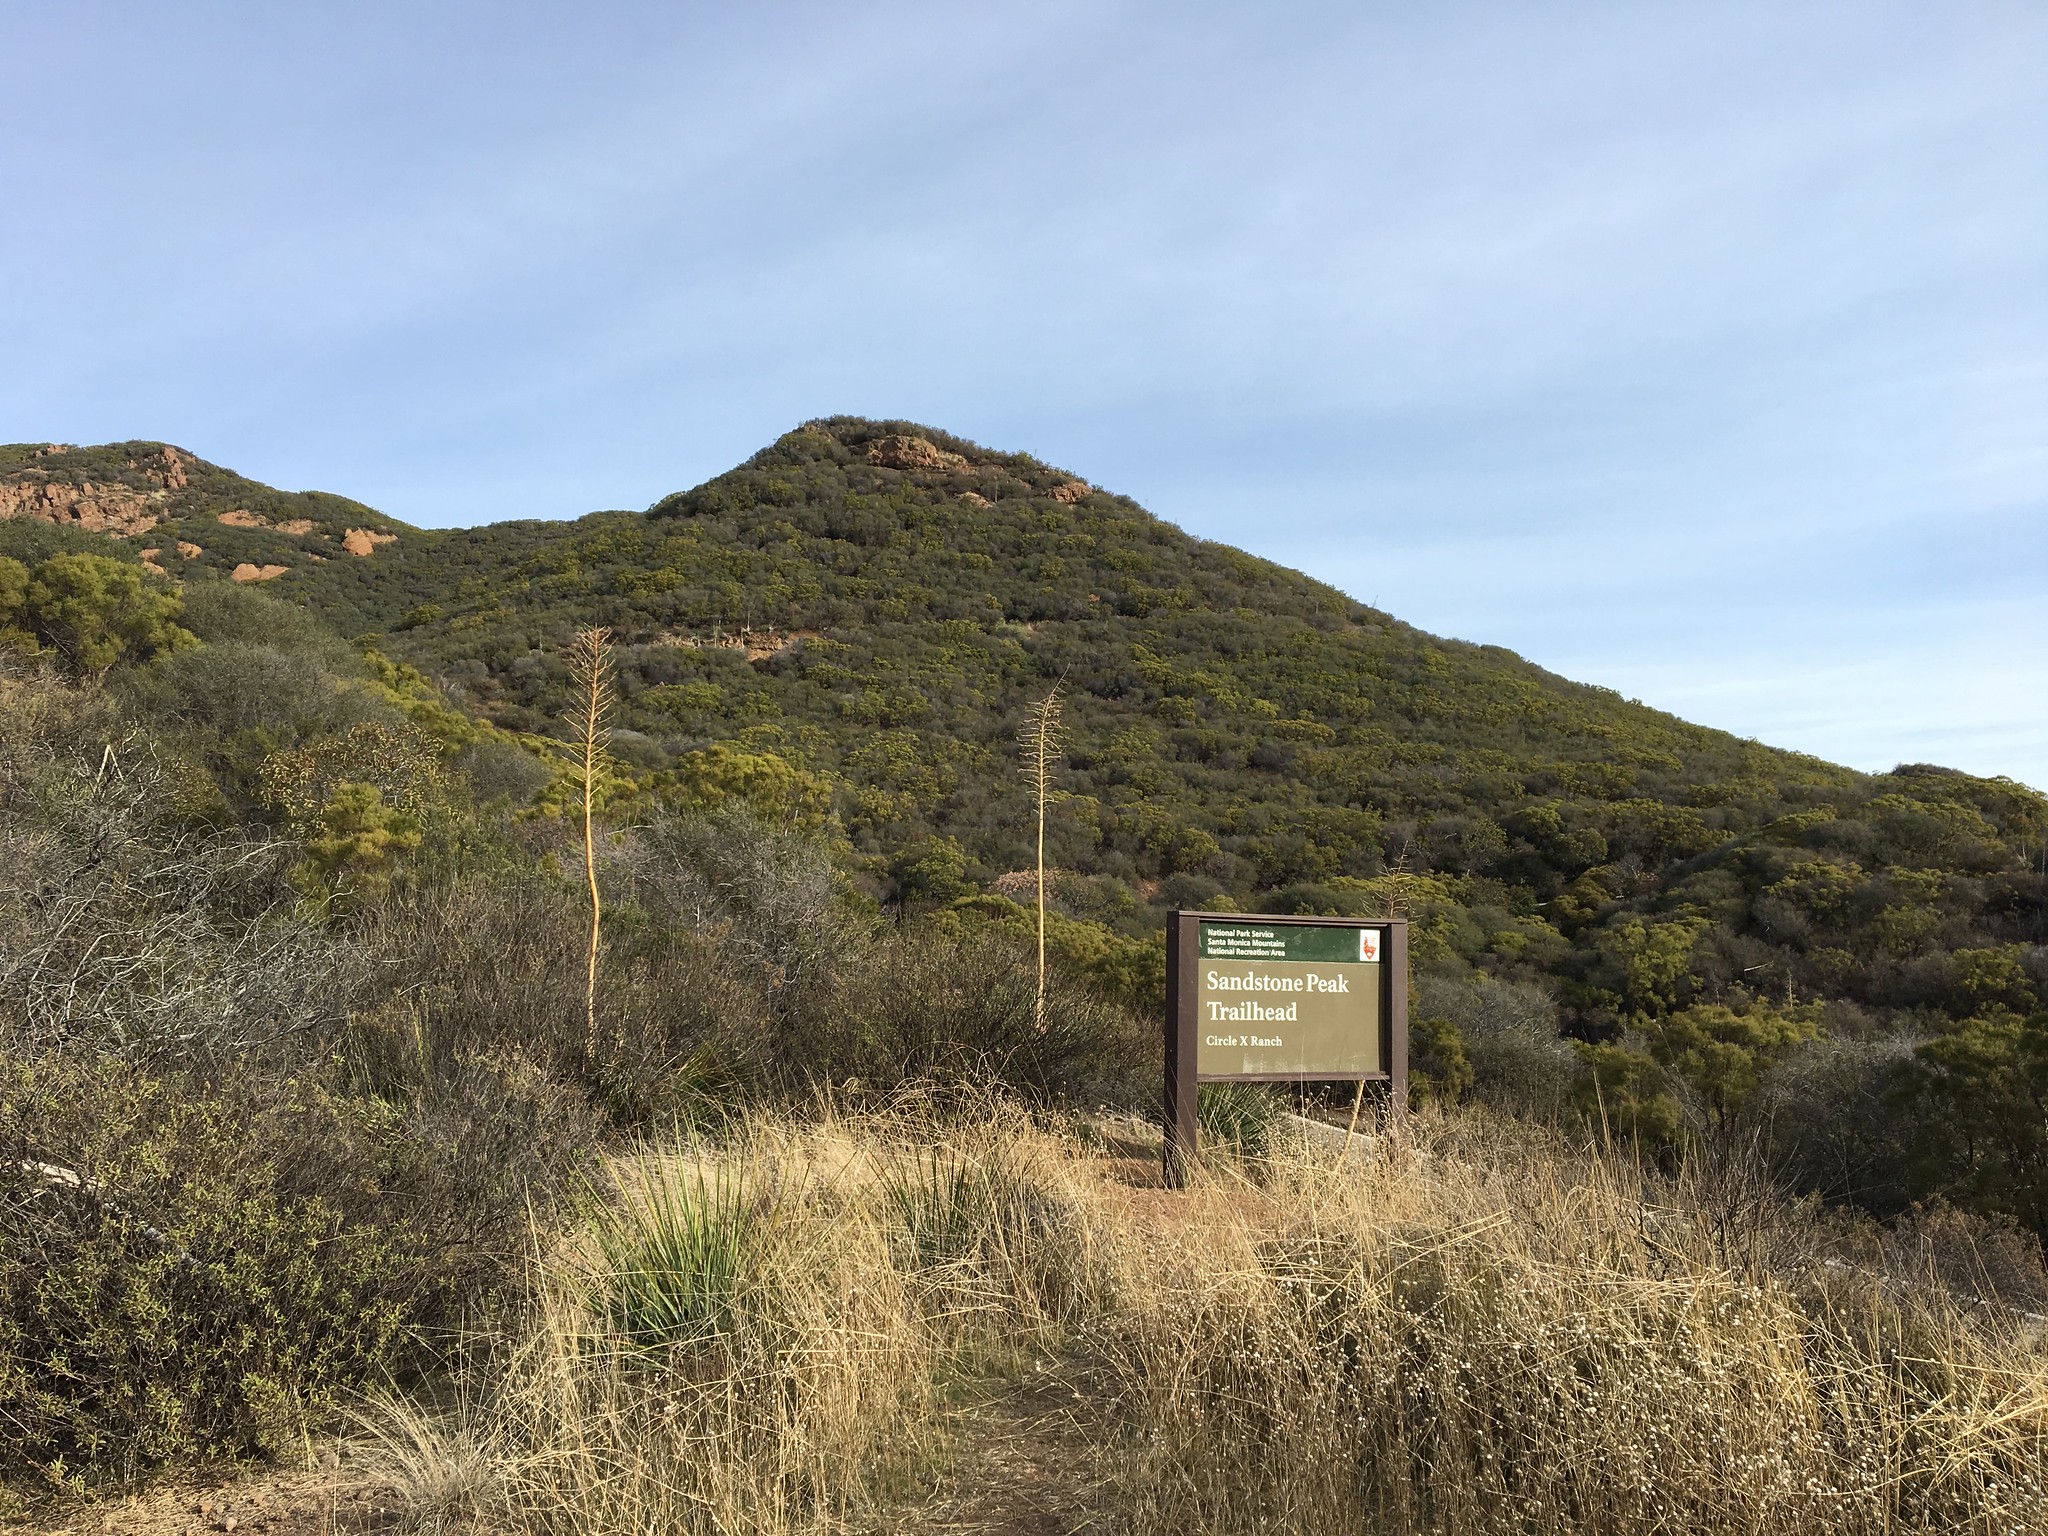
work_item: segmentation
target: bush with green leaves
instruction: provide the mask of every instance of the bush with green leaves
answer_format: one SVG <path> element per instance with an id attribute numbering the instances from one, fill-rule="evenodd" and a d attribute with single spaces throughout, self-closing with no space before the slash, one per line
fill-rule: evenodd
<path id="1" fill-rule="evenodd" d="M 1409 1097 L 1411 1105 L 1430 1103 L 1454 1104 L 1460 1102 L 1473 1087 L 1475 1075 L 1462 1033 L 1451 1020 L 1438 1016 L 1422 1016 L 1411 1020 L 1409 1042 Z"/>
<path id="2" fill-rule="evenodd" d="M 873 1089 L 910 1084 L 1003 1085 L 1033 1100 L 1137 1106 L 1148 1101 L 1155 1081 L 1145 1069 L 1148 1047 L 1156 1048 L 1157 1031 L 1140 1025 L 1127 1011 L 1061 974 L 1049 977 L 1042 1023 L 1038 1015 L 1035 962 L 1031 948 L 1000 931 L 963 935 L 913 926 L 886 933 L 840 969 L 832 993 L 784 1036 L 786 1068 L 793 1079 L 853 1077 Z"/>
<path id="3" fill-rule="evenodd" d="M 184 610 L 180 597 L 146 576 L 138 565 L 98 553 L 57 553 L 30 568 L 10 557 L 0 556 L 0 638 L 17 650 L 46 645 L 75 674 L 98 677 L 123 660 L 136 661 L 194 646 L 198 639 L 177 622 Z"/>
<path id="4" fill-rule="evenodd" d="M 1453 1032 L 1470 1074 L 1469 1093 L 1491 1106 L 1539 1119 L 1555 1119 L 1566 1111 L 1574 1088 L 1586 1069 L 1571 1043 L 1560 1035 L 1557 1005 L 1544 988 L 1531 983 L 1484 976 L 1423 976 L 1414 979 L 1411 1001 L 1412 1018 L 1439 1020 Z"/>
<path id="5" fill-rule="evenodd" d="M 1920 1046 L 1894 1097 L 1910 1128 L 1913 1184 L 1918 1194 L 1939 1196 L 1971 1210 L 2013 1216 L 2040 1239 L 2048 1242 L 2048 1011 L 2023 1016 L 2002 1007 L 1966 1019 Z"/>
<path id="6" fill-rule="evenodd" d="M 68 686 L 46 672 L 0 670 L 0 791 L 0 1048 L 28 1056 L 64 1050 L 108 1051 L 140 1066 L 210 1070 L 226 1063 L 330 1044 L 360 969 L 359 956 L 296 911 L 297 898 L 285 877 L 298 851 L 263 830 L 191 824 L 184 767 L 122 718 L 104 692 Z"/>
<path id="7" fill-rule="evenodd" d="M 353 1034 L 342 1043 L 340 1076 L 314 1063 L 292 1076 L 144 1071 L 108 1055 L 0 1056 L 0 1419 L 10 1425 L 3 1470 L 52 1477 L 101 1469 L 126 1476 L 174 1460 L 287 1452 L 341 1398 L 379 1377 L 431 1367 L 458 1329 L 510 1296 L 525 1263 L 534 1216 L 548 1212 L 573 1181 L 587 1145 L 586 1112 L 516 1054 L 431 1059 L 400 1043 Z"/>
<path id="8" fill-rule="evenodd" d="M 98 1465 L 128 1473 L 173 1459 L 285 1450 L 335 1393 L 389 1367 L 401 1356 L 421 1298 L 417 1234 L 343 1213 L 320 1194 L 297 1196 L 279 1178 L 280 1138 L 353 1138 L 362 1132 L 302 1088 L 278 1105 L 233 1104 L 190 1078 L 141 1076 L 114 1064 L 0 1060 L 0 1195 L 9 1228 L 0 1259 L 0 1418 L 10 1425 L 5 1459 L 53 1477 Z"/>

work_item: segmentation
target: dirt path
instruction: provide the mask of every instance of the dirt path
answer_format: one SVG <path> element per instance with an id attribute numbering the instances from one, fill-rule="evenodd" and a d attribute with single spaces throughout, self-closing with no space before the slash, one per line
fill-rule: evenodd
<path id="1" fill-rule="evenodd" d="M 19 1522 L 0 1521 L 0 1531 L 23 1536 L 198 1536 L 202 1533 L 235 1532 L 261 1536 L 359 1536 L 396 1529 L 399 1519 L 378 1490 L 337 1472 L 255 1474 L 226 1484 L 159 1487 L 138 1495 L 47 1511 Z"/>
<path id="2" fill-rule="evenodd" d="M 1072 1536 L 1093 1527 L 1098 1508 L 1099 1462 L 1096 1419 L 1089 1396 L 1058 1368 L 1036 1372 L 1021 1384 L 991 1383 L 986 1394 L 955 1410 L 948 1469 L 922 1507 L 898 1512 L 887 1528 L 904 1536 Z"/>

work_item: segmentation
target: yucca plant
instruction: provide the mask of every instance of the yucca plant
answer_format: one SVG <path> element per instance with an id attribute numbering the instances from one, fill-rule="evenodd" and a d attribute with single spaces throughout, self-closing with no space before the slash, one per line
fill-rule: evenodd
<path id="1" fill-rule="evenodd" d="M 1004 1204 L 1003 1169 L 988 1157 L 974 1157 L 955 1147 L 940 1146 L 908 1152 L 883 1175 L 883 1195 L 896 1224 L 896 1245 L 905 1266 L 920 1269 L 974 1258 L 986 1242 L 999 1236 Z"/>
<path id="2" fill-rule="evenodd" d="M 696 1346 L 733 1331 L 736 1301 L 750 1272 L 755 1272 L 768 1234 L 769 1201 L 755 1199 L 735 1169 L 722 1165 L 651 1169 L 638 1193 L 606 1209 L 595 1227 L 601 1260 L 599 1310 L 628 1339 L 641 1347 Z"/>
<path id="3" fill-rule="evenodd" d="M 1257 1083 L 1225 1083 L 1202 1084 L 1198 1092 L 1197 1117 L 1201 1143 L 1239 1155 L 1257 1157 L 1267 1151 L 1284 1107 L 1274 1091 Z"/>

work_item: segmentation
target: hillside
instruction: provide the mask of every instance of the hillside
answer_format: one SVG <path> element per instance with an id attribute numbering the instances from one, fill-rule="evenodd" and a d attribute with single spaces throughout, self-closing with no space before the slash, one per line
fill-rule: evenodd
<path id="1" fill-rule="evenodd" d="M 0 444 L 0 519 L 104 534 L 127 541 L 148 564 L 172 576 L 238 575 L 238 580 L 267 580 L 332 559 L 360 558 L 389 543 L 404 525 L 354 501 L 317 492 L 285 493 L 224 470 L 169 444 L 130 442 L 89 447 L 53 444 Z"/>
<path id="2" fill-rule="evenodd" d="M 1067 473 L 909 424 L 830 420 L 644 512 L 428 532 L 333 497 L 272 491 L 161 443 L 0 453 L 0 1113 L 0 1513 L 82 1530 L 80 1497 L 124 1495 L 155 1472 L 302 1457 L 357 1404 L 370 1440 L 341 1458 L 358 1514 L 443 1530 L 935 1529 L 1092 1504 L 1133 1528 L 1644 1530 L 2036 1529 L 2048 1179 L 2048 801 L 2019 785 L 1917 766 L 1873 777 L 1705 730 L 1490 649 L 1429 637 L 1304 576 L 1187 535 Z M 1410 915 L 1415 941 L 1409 1123 L 1310 1091 L 1205 1084 L 1196 1188 L 1158 1188 L 1157 1091 L 1167 905 Z M 1022 896 L 1028 851 L 1016 728 L 1055 684 L 1069 702 L 1047 971 Z M 616 631 L 620 712 L 587 845 L 562 728 L 565 640 L 593 622 Z M 277 1529 L 356 1528 L 327 1484 L 278 1496 Z M 1363 1123 L 1371 1150 L 1289 1110 Z"/>
<path id="3" fill-rule="evenodd" d="M 1894 1017 L 1948 1016 L 1999 996 L 2018 1005 L 2043 986 L 2042 798 L 2020 786 L 1921 766 L 1870 776 L 1703 728 L 1536 667 L 1504 650 L 1430 637 L 1307 577 L 1184 532 L 1070 473 L 910 423 L 831 418 L 789 433 L 740 467 L 646 510 L 448 531 L 413 530 L 338 497 L 274 492 L 157 444 L 83 450 L 0 449 L 0 495 L 84 484 L 146 498 L 156 524 L 117 529 L 178 575 L 283 565 L 271 587 L 432 678 L 462 709 L 514 731 L 550 732 L 567 701 L 561 646 L 575 626 L 604 623 L 619 636 L 623 711 L 614 749 L 647 795 L 750 796 L 779 812 L 833 809 L 858 863 L 885 896 L 942 900 L 995 885 L 1028 862 L 1014 742 L 1026 703 L 1064 679 L 1072 739 L 1052 844 L 1067 909 L 1141 936 L 1169 904 L 1359 912 L 1390 899 L 1389 868 L 1424 924 L 1427 965 L 1549 978 L 1576 1033 L 1598 1040 L 1640 1017 L 1701 1001 L 1829 1002 L 1835 1030 L 1867 1034 Z M 363 557 L 344 552 L 351 527 L 377 535 Z"/>

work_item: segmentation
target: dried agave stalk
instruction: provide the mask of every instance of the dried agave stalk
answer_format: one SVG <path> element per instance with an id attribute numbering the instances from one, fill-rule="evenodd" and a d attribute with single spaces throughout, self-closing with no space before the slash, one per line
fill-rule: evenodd
<path id="1" fill-rule="evenodd" d="M 590 922 L 587 951 L 585 1061 L 595 1059 L 597 1031 L 595 998 L 601 938 L 602 904 L 595 866 L 594 807 L 597 779 L 610 731 L 608 722 L 615 699 L 610 631 L 600 626 L 576 632 L 567 658 L 570 674 L 577 687 L 577 703 L 571 721 L 577 732 L 581 798 L 583 854 L 590 907 Z"/>
<path id="2" fill-rule="evenodd" d="M 1044 1033 L 1046 966 L 1046 888 L 1045 831 L 1047 804 L 1054 795 L 1051 783 L 1063 756 L 1064 732 L 1061 711 L 1062 683 L 1056 683 L 1035 708 L 1021 735 L 1024 774 L 1034 796 L 1036 823 L 1037 973 L 1035 1025 L 1039 1033 Z"/>

